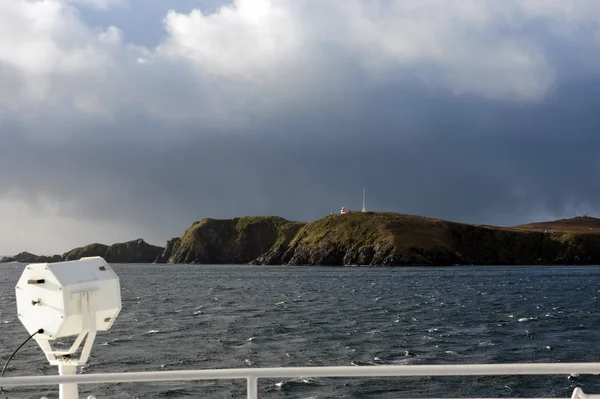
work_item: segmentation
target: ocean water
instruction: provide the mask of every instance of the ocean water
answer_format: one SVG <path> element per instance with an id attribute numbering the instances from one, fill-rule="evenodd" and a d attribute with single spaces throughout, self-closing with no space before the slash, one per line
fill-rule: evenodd
<path id="1" fill-rule="evenodd" d="M 122 281 L 123 308 L 112 331 L 98 334 L 89 364 L 80 371 L 85 373 L 213 368 L 334 365 L 439 364 L 530 362 L 600 362 L 600 267 L 496 267 L 356 268 L 157 265 L 112 265 Z M 342 379 L 331 378 L 259 380 L 259 398 L 392 398 L 415 397 L 569 397 L 576 385 L 592 393 L 600 393 L 600 376 L 541 376 Z M 113 384 L 80 387 L 82 394 L 92 392 L 99 398 L 244 398 L 245 381 L 202 381 L 192 382 Z M 16 317 L 14 286 L 24 265 L 0 265 L 0 358 L 3 362 L 28 335 Z M 41 351 L 33 340 L 12 360 L 6 376 L 55 374 L 57 370 L 47 364 Z M 39 387 L 32 389 L 7 388 L 8 398 L 57 398 L 58 387 Z"/>

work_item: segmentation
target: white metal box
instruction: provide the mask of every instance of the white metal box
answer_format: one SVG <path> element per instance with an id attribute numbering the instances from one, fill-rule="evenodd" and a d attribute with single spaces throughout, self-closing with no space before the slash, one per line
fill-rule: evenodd
<path id="1" fill-rule="evenodd" d="M 73 261 L 50 263 L 30 264 L 26 266 L 16 286 L 16 295 L 18 315 L 20 320 L 31 335 L 40 329 L 44 330 L 44 334 L 38 334 L 35 339 L 54 339 L 79 334 L 84 327 L 81 293 L 90 292 L 93 299 L 93 308 L 95 312 L 96 330 L 101 331 L 109 330 L 121 309 L 120 281 L 118 277 L 102 257 L 91 257 Z"/>

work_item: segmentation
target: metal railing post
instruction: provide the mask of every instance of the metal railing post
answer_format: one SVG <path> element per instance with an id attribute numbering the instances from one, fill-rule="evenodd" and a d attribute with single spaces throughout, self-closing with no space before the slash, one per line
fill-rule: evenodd
<path id="1" fill-rule="evenodd" d="M 259 380 L 255 377 L 247 377 L 247 398 L 250 399 L 256 399 L 258 398 L 257 393 L 257 380 Z"/>
<path id="2" fill-rule="evenodd" d="M 60 383 L 59 386 L 59 399 L 79 399 L 78 388 L 78 383 Z M 71 365 L 59 365 L 59 374 L 62 376 L 71 376 L 76 375 L 77 366 Z"/>

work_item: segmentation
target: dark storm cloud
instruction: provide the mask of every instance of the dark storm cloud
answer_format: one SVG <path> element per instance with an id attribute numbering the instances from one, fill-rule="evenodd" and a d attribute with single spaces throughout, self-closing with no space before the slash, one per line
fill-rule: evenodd
<path id="1" fill-rule="evenodd" d="M 10 43 L 0 42 L 0 215 L 0 254 L 20 251 L 59 252 L 94 241 L 107 243 L 142 237 L 157 245 L 180 233 L 194 221 L 206 217 L 226 218 L 235 216 L 271 214 L 297 220 L 312 220 L 344 206 L 360 209 L 362 189 L 366 188 L 368 209 L 411 213 L 466 222 L 506 225 L 598 212 L 600 162 L 597 157 L 600 96 L 600 79 L 595 40 L 581 41 L 596 34 L 592 22 L 600 12 L 597 2 L 578 0 L 567 10 L 562 2 L 469 1 L 423 2 L 420 8 L 407 7 L 408 2 L 380 2 L 380 12 L 357 1 L 322 3 L 318 10 L 308 1 L 238 0 L 223 10 L 210 0 L 199 5 L 187 2 L 169 14 L 157 1 L 148 5 L 148 11 L 137 13 L 136 1 L 77 0 L 46 2 L 0 1 L 8 11 L 0 16 L 0 35 L 18 32 Z M 90 5 L 109 8 L 94 12 Z M 43 23 L 31 25 L 32 15 Z"/>
<path id="2" fill-rule="evenodd" d="M 599 143 L 595 129 L 600 121 L 590 110 L 600 106 L 600 80 L 587 78 L 584 82 L 573 82 L 561 88 L 550 102 L 527 106 L 447 97 L 429 100 L 419 96 L 416 88 L 410 93 L 416 115 L 397 105 L 410 106 L 405 95 L 390 93 L 378 102 L 369 97 L 360 115 L 337 122 L 305 115 L 305 123 L 290 124 L 280 121 L 243 134 L 227 135 L 211 134 L 152 145 L 142 139 L 120 138 L 113 134 L 101 139 L 53 144 L 35 144 L 14 133 L 2 148 L 0 180 L 4 190 L 18 186 L 26 200 L 34 199 L 38 190 L 50 194 L 59 204 L 63 198 L 67 204 L 59 211 L 78 218 L 130 223 L 141 226 L 155 242 L 180 234 L 192 221 L 205 217 L 227 218 L 235 216 L 273 214 L 296 220 L 310 220 L 327 214 L 331 205 L 336 213 L 341 205 L 359 209 L 362 187 L 367 188 L 369 209 L 412 213 L 468 222 L 507 225 L 529 221 L 536 217 L 574 216 L 578 210 L 594 211 L 600 207 L 598 180 L 600 172 L 596 150 Z"/>

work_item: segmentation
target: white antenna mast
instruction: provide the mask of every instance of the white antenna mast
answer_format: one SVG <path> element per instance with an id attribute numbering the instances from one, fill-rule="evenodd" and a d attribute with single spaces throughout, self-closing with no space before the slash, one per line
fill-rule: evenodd
<path id="1" fill-rule="evenodd" d="M 368 212 L 366 211 L 365 196 L 365 189 L 363 189 L 363 199 L 362 208 L 362 212 Z"/>

